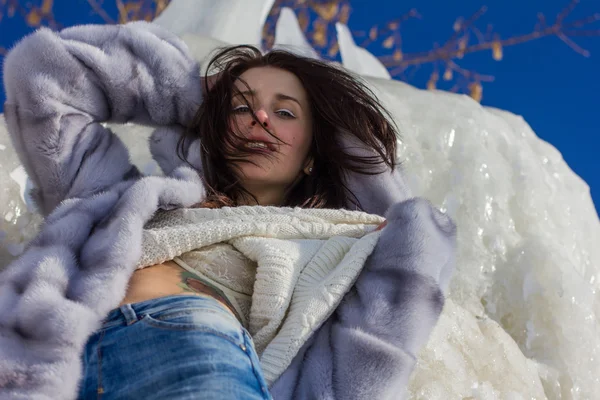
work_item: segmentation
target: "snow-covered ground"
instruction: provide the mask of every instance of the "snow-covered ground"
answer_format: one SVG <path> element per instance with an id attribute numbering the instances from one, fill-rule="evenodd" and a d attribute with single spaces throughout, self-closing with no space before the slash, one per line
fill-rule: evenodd
<path id="1" fill-rule="evenodd" d="M 426 197 L 455 218 L 459 228 L 459 250 L 457 268 L 444 312 L 427 346 L 421 353 L 409 386 L 412 399 L 595 399 L 600 391 L 600 224 L 586 184 L 571 171 L 555 148 L 539 139 L 522 118 L 500 110 L 483 107 L 466 96 L 418 90 L 408 85 L 390 80 L 376 58 L 355 46 L 347 29 L 338 25 L 344 65 L 362 74 L 394 116 L 400 131 L 398 159 L 403 163 L 409 183 L 415 194 Z M 240 43 L 247 41 L 255 44 L 271 0 L 222 0 L 217 8 L 211 0 L 174 0 L 158 22 L 182 35 L 198 59 L 203 60 L 211 49 L 223 42 Z M 24 244 L 34 233 L 40 218 L 26 207 L 26 177 L 17 160 L 7 135 L 4 120 L 0 116 L 0 203 L 3 217 L 0 221 L 0 268 L 21 251 Z M 116 130 L 129 146 L 136 163 L 149 173 L 156 171 L 145 142 L 149 129 L 135 126 L 115 126 Z M 278 27 L 278 45 L 292 45 L 305 54 L 312 52 L 286 13 L 288 21 Z M 219 20 L 201 32 L 198 27 L 201 21 Z M 243 8 L 247 19 L 236 17 Z M 213 8 L 218 15 L 213 19 L 209 13 Z"/>

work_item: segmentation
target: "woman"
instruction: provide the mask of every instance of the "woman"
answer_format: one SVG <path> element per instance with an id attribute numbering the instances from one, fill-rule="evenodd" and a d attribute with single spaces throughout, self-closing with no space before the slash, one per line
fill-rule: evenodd
<path id="1" fill-rule="evenodd" d="M 79 354 L 85 337 L 83 378 L 79 394 L 81 398 L 269 398 L 269 392 L 245 325 L 246 317 L 240 294 L 253 290 L 251 280 L 237 292 L 184 263 L 180 258 L 130 273 L 140 255 L 141 228 L 158 209 L 252 205 L 298 206 L 312 208 L 352 208 L 382 214 L 395 202 L 388 214 L 388 224 L 356 283 L 327 321 L 314 332 L 270 390 L 275 398 L 382 398 L 400 395 L 412 369 L 415 355 L 439 316 L 453 263 L 454 226 L 450 220 L 421 200 L 409 200 L 394 165 L 396 132 L 372 94 L 344 70 L 277 51 L 263 56 L 251 48 L 226 49 L 212 60 L 219 76 L 203 100 L 196 66 L 181 41 L 154 25 L 137 23 L 124 26 L 88 26 L 67 29 L 57 34 L 44 29 L 25 39 L 6 57 L 4 78 L 7 92 L 6 116 L 13 143 L 37 188 L 34 196 L 42 212 L 49 216 L 39 236 L 0 282 L 12 288 L 10 300 L 23 313 L 40 316 L 40 309 L 61 317 L 26 318 L 12 314 L 5 326 L 13 335 L 0 348 L 17 367 L 11 375 L 0 368 L 0 380 L 11 394 L 37 391 L 54 397 L 69 397 L 69 384 L 61 396 L 47 391 L 57 390 L 56 372 L 34 376 L 58 355 L 44 347 L 45 360 L 23 363 L 39 356 L 6 351 L 9 343 L 17 348 L 31 338 L 55 345 L 60 341 L 60 364 L 75 372 L 72 354 Z M 170 126 L 186 135 L 155 137 L 154 148 L 177 143 L 181 155 L 201 172 L 206 194 L 182 183 L 186 171 L 168 151 L 156 158 L 166 174 L 179 179 L 145 178 L 130 164 L 123 144 L 101 123 L 107 121 Z M 60 295 L 44 308 L 30 298 L 45 299 L 30 287 L 60 280 Z M 66 343 L 63 327 L 74 327 L 73 314 L 90 321 L 72 330 Z M 104 287 L 91 269 L 101 269 Z M 226 256 L 236 258 L 235 249 L 226 246 Z M 90 337 L 97 326 L 96 317 L 104 318 L 104 324 Z M 408 227 L 411 235 L 397 235 Z M 56 279 L 57 270 L 68 272 Z"/>

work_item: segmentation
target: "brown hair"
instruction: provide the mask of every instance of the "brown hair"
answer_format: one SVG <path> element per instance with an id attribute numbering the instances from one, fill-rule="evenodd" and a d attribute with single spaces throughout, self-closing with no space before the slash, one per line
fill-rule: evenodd
<path id="1" fill-rule="evenodd" d="M 366 174 L 375 174 L 384 170 L 373 171 L 374 164 L 394 169 L 397 133 L 390 116 L 373 93 L 363 82 L 340 67 L 314 59 L 303 57 L 281 50 L 276 50 L 263 54 L 256 47 L 243 45 L 221 49 L 210 61 L 204 80 L 205 97 L 188 130 L 179 142 L 179 155 L 183 158 L 186 140 L 201 139 L 203 176 L 209 195 L 207 199 L 201 206 L 208 207 L 235 206 L 239 200 L 254 197 L 242 188 L 231 160 L 243 160 L 239 154 L 248 154 L 244 139 L 232 132 L 229 121 L 232 113 L 232 97 L 241 94 L 235 83 L 245 71 L 257 67 L 275 67 L 294 73 L 305 89 L 311 109 L 313 138 L 309 153 L 313 159 L 313 173 L 304 176 L 287 194 L 283 206 L 318 208 L 344 208 L 353 204 L 361 210 L 359 202 L 345 185 L 345 172 L 350 171 Z M 346 152 L 340 142 L 340 131 L 345 131 L 375 151 L 369 156 L 360 156 Z M 208 76 L 219 73 L 218 78 L 211 88 L 208 84 Z M 256 116 L 248 101 L 244 98 L 255 120 Z"/>

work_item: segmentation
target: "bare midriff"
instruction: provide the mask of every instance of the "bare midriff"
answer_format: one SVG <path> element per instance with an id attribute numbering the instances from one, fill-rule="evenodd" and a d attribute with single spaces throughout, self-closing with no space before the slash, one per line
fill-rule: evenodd
<path id="1" fill-rule="evenodd" d="M 169 261 L 164 263 L 148 267 L 135 271 L 129 282 L 128 288 L 125 297 L 120 305 L 135 303 L 158 298 L 175 295 L 195 295 L 213 298 L 220 303 L 235 316 L 231 306 L 226 299 L 222 297 L 213 290 L 207 282 L 202 281 L 200 277 L 190 279 L 190 273 L 173 261 Z"/>

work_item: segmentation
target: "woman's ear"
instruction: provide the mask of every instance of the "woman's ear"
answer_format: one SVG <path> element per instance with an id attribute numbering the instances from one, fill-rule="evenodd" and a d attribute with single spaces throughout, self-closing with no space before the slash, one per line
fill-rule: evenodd
<path id="1" fill-rule="evenodd" d="M 221 76 L 221 72 L 215 74 L 207 76 L 201 76 L 201 81 L 202 91 L 205 96 L 209 90 L 210 91 L 215 84 Z"/>
<path id="2" fill-rule="evenodd" d="M 314 159 L 310 156 L 308 157 L 303 170 L 306 175 L 312 175 L 313 171 Z"/>

